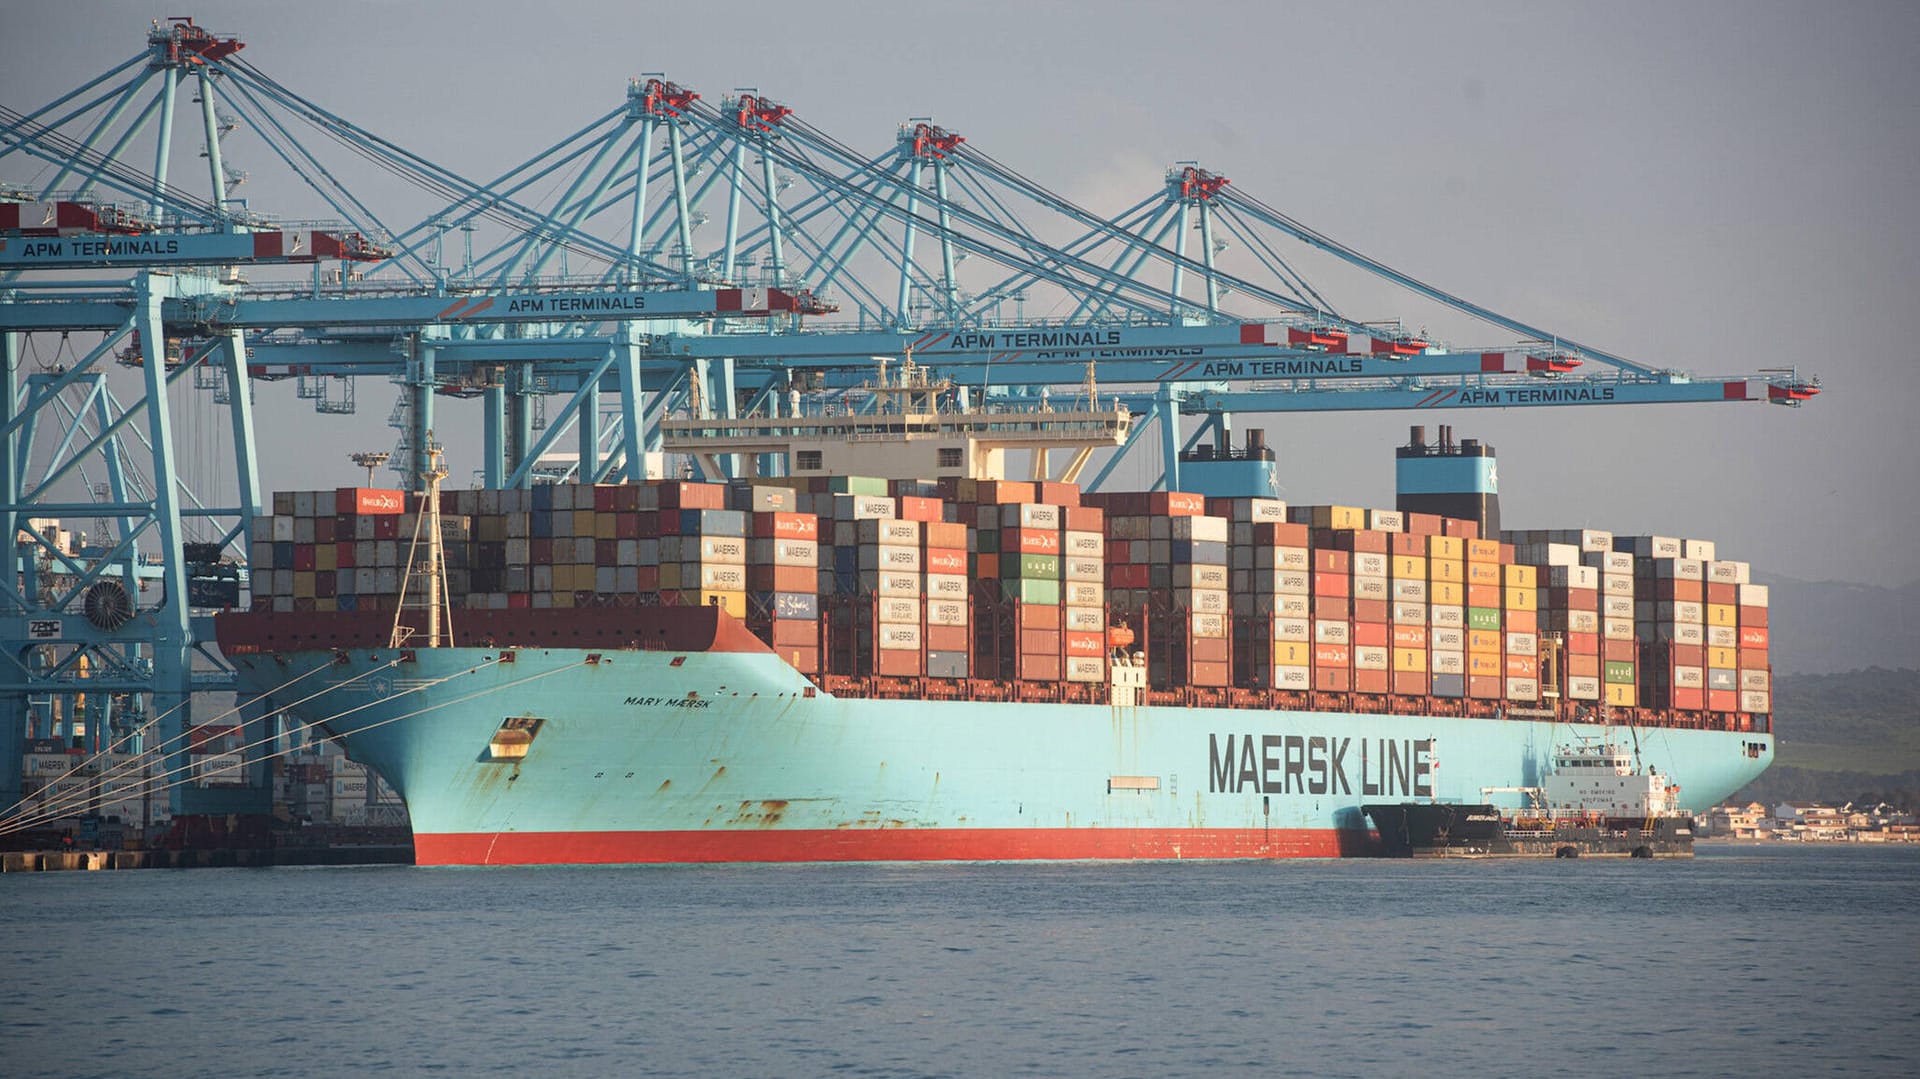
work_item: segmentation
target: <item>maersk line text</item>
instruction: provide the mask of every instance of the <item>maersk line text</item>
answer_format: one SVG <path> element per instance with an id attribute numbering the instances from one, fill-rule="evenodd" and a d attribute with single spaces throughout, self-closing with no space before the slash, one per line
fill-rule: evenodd
<path id="1" fill-rule="evenodd" d="M 1347 772 L 1348 759 L 1353 759 L 1359 770 L 1359 793 L 1365 796 L 1409 795 L 1429 798 L 1432 794 L 1432 741 L 1428 739 L 1358 739 L 1322 736 L 1229 734 L 1224 737 L 1209 734 L 1209 791 L 1215 793 L 1312 794 L 1354 794 Z"/>

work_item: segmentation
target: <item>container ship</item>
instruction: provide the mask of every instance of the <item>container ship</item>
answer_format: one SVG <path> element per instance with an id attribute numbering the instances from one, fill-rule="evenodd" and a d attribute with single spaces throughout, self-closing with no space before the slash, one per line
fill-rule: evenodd
<path id="1" fill-rule="evenodd" d="M 1273 496 L 1273 454 L 1254 431 L 1244 449 L 1207 445 L 1182 460 L 1183 491 L 1086 493 L 1072 481 L 1092 451 L 1124 441 L 1132 418 L 1089 397 L 1073 408 L 1015 412 L 946 408 L 940 386 L 904 378 L 863 414 L 665 421 L 666 450 L 692 455 L 714 476 L 724 455 L 781 474 L 714 483 L 674 480 L 405 494 L 354 489 L 279 494 L 255 531 L 252 609 L 219 616 L 218 640 L 252 696 L 339 741 L 402 794 L 421 865 L 846 860 L 1261 858 L 1384 854 L 1366 804 L 1483 802 L 1483 789 L 1539 787 L 1558 748 L 1636 729 L 1644 765 L 1684 785 L 1676 806 L 1701 810 L 1751 782 L 1773 757 L 1765 589 L 1707 542 L 1586 530 L 1500 532 L 1492 447 L 1415 432 L 1397 454 L 1397 508 L 1289 505 Z M 1053 479 L 1005 480 L 1008 456 L 1024 454 L 1041 477 L 1057 454 L 1072 462 Z"/>

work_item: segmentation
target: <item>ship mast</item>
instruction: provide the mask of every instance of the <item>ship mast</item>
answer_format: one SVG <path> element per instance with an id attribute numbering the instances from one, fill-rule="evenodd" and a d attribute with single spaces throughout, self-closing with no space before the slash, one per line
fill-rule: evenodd
<path id="1" fill-rule="evenodd" d="M 401 585 L 402 602 L 397 606 L 389 647 L 402 647 L 414 631 L 401 623 L 406 609 L 404 598 L 408 593 L 423 525 L 428 531 L 426 562 L 423 572 L 423 588 L 426 614 L 425 647 L 442 648 L 443 603 L 450 607 L 446 593 L 446 580 L 440 499 L 441 483 L 448 474 L 443 461 L 443 451 L 428 431 L 428 468 L 420 474 L 426 488 L 424 512 L 416 515 L 414 535 L 409 551 L 406 576 Z M 453 639 L 449 612 L 445 646 L 452 647 Z"/>

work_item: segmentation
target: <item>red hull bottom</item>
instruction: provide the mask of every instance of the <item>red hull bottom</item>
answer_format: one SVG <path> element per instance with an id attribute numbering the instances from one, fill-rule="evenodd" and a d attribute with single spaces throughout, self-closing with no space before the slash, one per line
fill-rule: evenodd
<path id="1" fill-rule="evenodd" d="M 1336 829 L 944 829 L 555 832 L 415 834 L 417 865 L 497 865 L 860 861 L 951 861 L 1323 858 L 1380 854 L 1372 832 Z"/>

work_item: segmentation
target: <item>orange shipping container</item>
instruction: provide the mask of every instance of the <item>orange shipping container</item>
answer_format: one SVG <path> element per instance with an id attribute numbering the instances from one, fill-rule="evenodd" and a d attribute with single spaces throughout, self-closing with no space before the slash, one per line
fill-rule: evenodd
<path id="1" fill-rule="evenodd" d="M 1536 657 L 1508 654 L 1505 660 L 1505 672 L 1507 677 L 1516 678 L 1537 678 L 1539 669 L 1538 661 Z"/>
<path id="2" fill-rule="evenodd" d="M 1742 650 L 1758 650 L 1763 653 L 1768 647 L 1768 629 L 1763 626 L 1756 626 L 1741 625 L 1739 632 L 1740 646 Z"/>
<path id="3" fill-rule="evenodd" d="M 1106 654 L 1104 633 L 1090 633 L 1068 632 L 1065 636 L 1065 654 L 1071 657 L 1098 657 Z"/>
<path id="4" fill-rule="evenodd" d="M 1315 644 L 1313 655 L 1313 664 L 1317 667 L 1347 668 L 1351 663 L 1351 646 L 1332 644 Z"/>
<path id="5" fill-rule="evenodd" d="M 1591 654 L 1569 653 L 1565 658 L 1566 671 L 1569 676 L 1579 678 L 1599 678 L 1601 670 L 1601 662 L 1598 655 Z"/>
<path id="6" fill-rule="evenodd" d="M 751 515 L 751 534 L 758 538 L 782 538 L 804 540 L 818 540 L 818 517 L 812 514 L 784 512 L 764 512 Z"/>
<path id="7" fill-rule="evenodd" d="M 928 548 L 924 555 L 924 571 L 928 573 L 941 574 L 965 574 L 967 570 L 967 557 L 965 551 L 942 548 Z"/>
<path id="8" fill-rule="evenodd" d="M 1426 627 L 1410 625 L 1394 625 L 1393 630 L 1393 645 L 1397 648 L 1427 648 L 1429 637 Z"/>
<path id="9" fill-rule="evenodd" d="M 1505 627 L 1508 631 L 1515 632 L 1535 633 L 1538 629 L 1538 617 L 1537 612 L 1531 611 L 1507 610 L 1505 614 Z"/>

